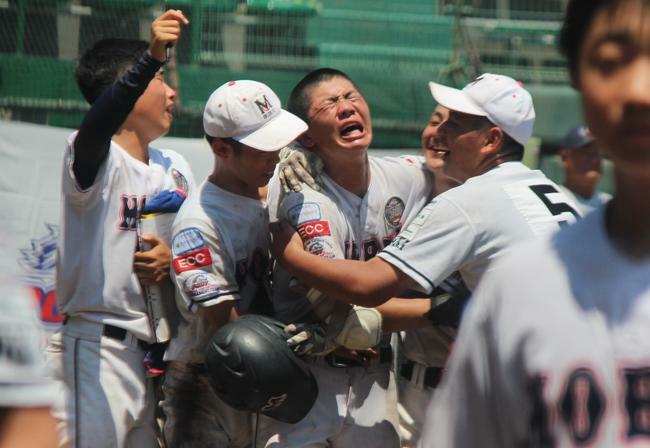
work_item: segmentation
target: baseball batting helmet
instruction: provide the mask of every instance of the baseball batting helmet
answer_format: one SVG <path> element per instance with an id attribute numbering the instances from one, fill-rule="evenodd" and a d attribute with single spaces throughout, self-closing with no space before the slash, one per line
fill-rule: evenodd
<path id="1" fill-rule="evenodd" d="M 304 418 L 315 402 L 318 392 L 317 384 L 313 375 L 307 367 L 293 352 L 287 345 L 286 340 L 289 336 L 282 331 L 285 325 L 278 321 L 265 316 L 252 314 L 242 316 L 219 329 L 211 338 L 205 352 L 207 366 L 215 392 L 224 402 L 236 409 L 261 413 L 272 418 L 288 423 L 296 423 Z"/>

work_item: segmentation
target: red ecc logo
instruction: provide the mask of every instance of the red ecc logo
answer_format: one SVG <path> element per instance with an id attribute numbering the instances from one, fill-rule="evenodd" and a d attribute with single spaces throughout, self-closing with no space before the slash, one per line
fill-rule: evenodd
<path id="1" fill-rule="evenodd" d="M 329 225 L 327 221 L 314 221 L 299 225 L 297 228 L 298 231 L 303 240 L 308 240 L 316 237 L 327 236 L 331 235 L 330 229 Z"/>
<path id="2" fill-rule="evenodd" d="M 209 249 L 210 248 L 204 247 L 188 253 L 174 259 L 173 263 L 175 271 L 179 273 L 189 270 L 195 269 L 199 267 L 208 266 L 212 263 L 212 261 Z"/>

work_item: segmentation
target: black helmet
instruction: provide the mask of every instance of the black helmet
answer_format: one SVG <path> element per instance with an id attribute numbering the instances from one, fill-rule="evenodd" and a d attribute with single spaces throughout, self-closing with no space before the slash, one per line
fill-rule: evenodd
<path id="1" fill-rule="evenodd" d="M 284 324 L 274 319 L 264 316 L 251 314 L 242 316 L 219 329 L 211 338 L 205 351 L 207 367 L 215 393 L 226 403 L 236 409 L 261 413 L 272 418 L 288 423 L 296 423 L 303 419 L 312 407 L 318 394 L 317 384 L 312 373 L 287 345 L 286 340 L 288 336 L 283 330 Z"/>

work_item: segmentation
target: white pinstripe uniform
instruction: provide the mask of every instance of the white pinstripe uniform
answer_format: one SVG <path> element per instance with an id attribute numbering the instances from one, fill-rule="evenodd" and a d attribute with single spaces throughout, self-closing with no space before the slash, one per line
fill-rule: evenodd
<path id="1" fill-rule="evenodd" d="M 54 363 L 62 366 L 64 380 L 70 392 L 66 413 L 69 442 L 79 447 L 86 446 L 157 446 L 154 412 L 153 388 L 145 376 L 143 343 L 153 341 L 141 287 L 133 269 L 133 256 L 136 246 L 135 219 L 145 200 L 162 191 L 180 188 L 188 192 L 193 188 L 193 179 L 187 162 L 176 152 L 149 148 L 149 164 L 138 161 L 113 142 L 92 186 L 83 191 L 78 185 L 72 169 L 74 133 L 70 136 L 64 160 L 63 179 L 63 198 L 57 279 L 58 308 L 68 318 L 63 330 L 63 361 Z"/>
<path id="2" fill-rule="evenodd" d="M 605 206 L 551 237 L 525 245 L 495 264 L 493 270 L 484 277 L 469 305 L 449 362 L 449 371 L 428 412 L 422 447 L 456 447 L 555 446 L 560 447 L 593 446 L 602 447 L 647 446 L 650 439 L 650 425 L 647 418 L 650 378 L 650 260 L 629 258 L 623 255 L 607 236 Z"/>
<path id="3" fill-rule="evenodd" d="M 421 163 L 414 159 L 369 157 L 370 171 L 370 184 L 366 195 L 361 198 L 340 187 L 327 174 L 323 174 L 323 185 L 321 193 L 308 189 L 281 197 L 279 182 L 274 178 L 270 184 L 269 205 L 271 220 L 286 219 L 298 230 L 308 251 L 329 258 L 370 259 L 394 238 L 404 224 L 412 220 L 425 203 L 432 188 L 432 180 Z M 389 361 L 367 367 L 336 368 L 319 359 L 310 365 L 319 385 L 319 395 L 316 403 L 306 418 L 293 426 L 266 419 L 262 420 L 259 441 L 270 446 L 313 446 L 323 444 L 330 446 L 398 446 L 395 382 Z M 277 266 L 274 270 L 274 308 L 279 319 L 288 323 L 309 320 L 311 308 L 304 289 L 299 287 L 284 270 Z"/>
<path id="4" fill-rule="evenodd" d="M 206 317 L 200 314 L 200 308 L 213 306 L 226 301 L 235 301 L 239 313 L 251 312 L 255 305 L 270 301 L 270 264 L 267 208 L 258 200 L 234 194 L 206 181 L 201 186 L 198 193 L 188 198 L 181 208 L 174 223 L 172 248 L 174 269 L 172 274 L 177 290 L 177 304 L 181 317 L 177 335 L 172 339 L 164 357 L 171 362 L 163 388 L 165 395 L 163 406 L 166 415 L 165 436 L 168 442 L 179 436 L 189 446 L 202 446 L 206 443 L 234 447 L 244 447 L 250 443 L 252 427 L 249 414 L 232 409 L 220 400 L 213 391 L 203 371 L 193 371 L 193 367 L 205 364 L 204 349 L 212 333 L 210 324 Z"/>

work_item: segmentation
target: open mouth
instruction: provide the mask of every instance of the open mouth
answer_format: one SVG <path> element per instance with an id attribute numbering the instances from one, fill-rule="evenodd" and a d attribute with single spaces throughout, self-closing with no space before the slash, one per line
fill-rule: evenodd
<path id="1" fill-rule="evenodd" d="M 450 151 L 446 149 L 437 147 L 433 147 L 435 148 L 429 148 L 430 151 L 432 151 L 434 157 L 437 158 L 443 159 L 447 158 L 450 153 Z"/>
<path id="2" fill-rule="evenodd" d="M 347 140 L 353 140 L 362 137 L 364 134 L 364 127 L 360 123 L 354 122 L 356 123 L 351 123 L 343 127 L 340 132 L 341 137 Z"/>

